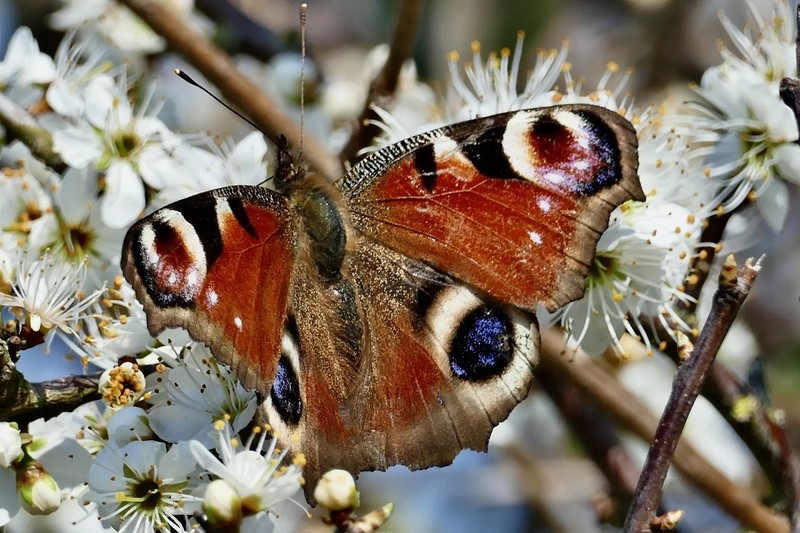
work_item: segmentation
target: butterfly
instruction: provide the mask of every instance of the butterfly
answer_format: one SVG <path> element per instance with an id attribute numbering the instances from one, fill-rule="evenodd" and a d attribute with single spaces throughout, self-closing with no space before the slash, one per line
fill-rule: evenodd
<path id="1" fill-rule="evenodd" d="M 615 112 L 592 105 L 577 104 L 522 110 L 466 121 L 427 132 L 370 153 L 333 184 L 306 170 L 283 142 L 278 147 L 273 190 L 256 186 L 230 186 L 196 195 L 155 211 L 133 225 L 125 237 L 121 266 L 146 311 L 149 330 L 154 335 L 169 327 L 182 327 L 234 370 L 244 386 L 263 394 L 262 415 L 282 441 L 308 458 L 304 474 L 309 486 L 331 467 L 357 472 L 402 464 L 412 469 L 449 464 L 462 449 L 485 450 L 491 432 L 529 392 L 540 346 L 536 307 L 553 310 L 581 297 L 598 240 L 615 208 L 627 200 L 645 200 L 637 175 L 637 137 L 631 124 Z"/>

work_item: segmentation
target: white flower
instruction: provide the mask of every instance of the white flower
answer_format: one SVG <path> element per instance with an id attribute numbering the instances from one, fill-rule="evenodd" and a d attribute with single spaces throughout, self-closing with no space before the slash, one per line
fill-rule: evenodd
<path id="1" fill-rule="evenodd" d="M 149 333 L 143 307 L 135 298 L 133 288 L 118 274 L 113 280 L 113 286 L 107 289 L 107 297 L 93 307 L 94 313 L 83 320 L 79 342 L 68 342 L 70 348 L 84 357 L 84 364 L 92 364 L 106 369 L 116 365 L 120 355 L 136 356 L 140 364 L 156 364 L 164 360 L 171 361 L 177 359 L 173 352 L 192 341 L 184 329 L 171 328 L 164 331 L 155 340 Z"/>
<path id="2" fill-rule="evenodd" d="M 93 104 L 86 109 L 86 120 L 77 120 L 71 125 L 53 130 L 53 147 L 71 167 L 80 168 L 92 165 L 98 170 L 105 173 L 106 187 L 101 206 L 102 221 L 109 227 L 120 228 L 127 226 L 137 218 L 145 208 L 145 191 L 142 180 L 152 188 L 160 189 L 174 176 L 182 170 L 172 157 L 172 153 L 181 142 L 159 119 L 146 114 L 158 110 L 149 110 L 149 99 L 135 112 L 127 96 L 127 82 L 124 75 L 112 90 L 92 83 L 86 89 L 86 101 Z"/>
<path id="3" fill-rule="evenodd" d="M 52 58 L 40 52 L 39 47 L 29 28 L 25 27 L 19 27 L 9 41 L 5 57 L 0 63 L 0 91 L 11 91 L 10 97 L 22 105 L 27 105 L 33 103 L 39 98 L 41 91 L 35 90 L 33 86 L 49 83 L 55 77 L 55 66 Z"/>
<path id="4" fill-rule="evenodd" d="M 0 467 L 8 467 L 22 456 L 22 442 L 19 429 L 16 425 L 8 422 L 0 422 Z"/>
<path id="5" fill-rule="evenodd" d="M 94 171 L 70 168 L 66 172 L 61 182 L 55 185 L 54 201 L 56 209 L 53 216 L 46 217 L 30 230 L 29 246 L 40 251 L 49 250 L 51 255 L 67 262 L 78 263 L 85 261 L 89 271 L 91 288 L 101 287 L 109 270 L 114 273 L 118 272 L 118 264 L 121 251 L 121 245 L 125 232 L 124 228 L 113 228 L 104 223 L 101 216 L 101 206 L 98 196 L 97 177 Z"/>
<path id="6" fill-rule="evenodd" d="M 628 220 L 619 220 L 611 224 L 598 243 L 596 255 L 590 269 L 586 293 L 579 301 L 568 304 L 553 315 L 588 354 L 597 355 L 612 345 L 621 354 L 626 354 L 619 339 L 626 332 L 640 339 L 650 348 L 649 333 L 639 318 L 644 316 L 659 320 L 666 314 L 676 319 L 671 307 L 674 299 L 683 297 L 679 288 L 687 269 L 690 255 L 681 248 L 690 250 L 699 235 L 699 223 L 686 231 L 680 226 L 687 223 L 688 211 L 674 204 L 671 211 L 658 210 L 646 205 L 629 207 Z M 682 228 L 675 234 L 670 228 Z"/>
<path id="7" fill-rule="evenodd" d="M 110 368 L 103 372 L 98 383 L 98 389 L 105 404 L 112 409 L 118 409 L 135 403 L 144 394 L 146 382 L 144 374 L 135 363 L 125 362 L 120 365 Z"/>
<path id="8" fill-rule="evenodd" d="M 215 421 L 226 415 L 231 416 L 234 432 L 243 429 L 253 418 L 256 408 L 256 396 L 254 392 L 245 390 L 231 370 L 218 364 L 205 345 L 196 344 L 186 350 L 187 356 L 184 363 L 164 373 L 154 375 L 151 380 L 158 380 L 151 399 L 153 406 L 149 411 L 150 424 L 154 432 L 161 438 L 170 442 L 192 439 L 198 440 L 208 446 L 213 446 L 214 438 L 213 429 Z"/>
<path id="9" fill-rule="evenodd" d="M 42 418 L 32 421 L 29 425 L 29 432 L 32 437 L 32 442 L 28 445 L 27 450 L 32 457 L 43 462 L 53 474 L 61 485 L 65 487 L 72 487 L 83 484 L 90 460 L 89 452 L 99 451 L 92 438 L 87 438 L 84 431 L 85 426 L 89 423 L 97 425 L 97 421 L 101 418 L 98 407 L 93 401 L 79 407 L 72 411 L 67 411 L 46 420 Z M 60 469 L 72 472 L 72 477 L 63 476 Z M 84 454 L 75 453 L 75 448 L 84 448 Z M 63 461 L 66 456 L 70 457 L 70 461 Z M 87 457 L 85 466 L 82 464 Z"/>
<path id="10" fill-rule="evenodd" d="M 704 99 L 699 105 L 704 113 L 702 117 L 692 117 L 684 131 L 694 136 L 697 147 L 692 156 L 701 158 L 706 168 L 704 173 L 717 184 L 719 191 L 716 202 L 722 205 L 725 212 L 730 211 L 749 199 L 754 200 L 770 226 L 777 231 L 781 229 L 788 213 L 788 191 L 781 179 L 800 183 L 800 145 L 795 144 L 798 138 L 797 124 L 793 113 L 778 97 L 777 86 L 771 87 L 763 83 L 754 83 L 752 78 L 745 77 L 741 71 L 729 70 L 723 66 L 705 72 L 698 92 Z"/>
<path id="11" fill-rule="evenodd" d="M 257 185 L 265 181 L 268 174 L 268 166 L 265 159 L 268 149 L 264 136 L 259 132 L 252 132 L 235 144 L 229 138 L 219 147 L 211 145 L 214 153 L 194 147 L 184 145 L 183 149 L 176 151 L 175 157 L 181 164 L 184 170 L 180 175 L 174 177 L 166 187 L 160 191 L 158 197 L 151 205 L 161 205 L 187 197 L 191 195 L 231 185 Z"/>
<path id="12" fill-rule="evenodd" d="M 775 14 L 768 24 L 761 21 L 752 5 L 751 10 L 758 23 L 758 35 L 752 38 L 735 28 L 726 17 L 722 17 L 723 24 L 742 57 L 725 50 L 723 63 L 706 71 L 697 90 L 702 99 L 695 105 L 701 115 L 683 117 L 677 129 L 693 139 L 695 147 L 691 155 L 700 159 L 705 168 L 704 172 L 717 186 L 718 192 L 714 202 L 721 205 L 722 212 L 732 211 L 746 200 L 754 200 L 769 226 L 776 232 L 783 227 L 789 208 L 787 187 L 783 180 L 800 183 L 800 149 L 797 123 L 793 113 L 778 97 L 778 84 L 783 77 L 796 75 L 794 64 L 795 46 L 790 15 L 784 2 L 775 5 Z"/>
<path id="13" fill-rule="evenodd" d="M 121 533 L 149 533 L 155 530 L 166 531 L 172 528 L 178 531 L 184 531 L 179 515 L 191 514 L 197 507 L 196 498 L 190 494 L 197 481 L 193 474 L 197 464 L 185 445 L 174 445 L 168 450 L 164 443 L 152 441 L 134 441 L 121 447 L 112 441 L 98 454 L 88 474 L 89 490 L 86 497 L 97 505 L 101 519 Z"/>
<path id="14" fill-rule="evenodd" d="M 0 247 L 9 253 L 15 252 L 26 244 L 29 235 L 37 225 L 45 223 L 48 218 L 53 217 L 53 210 L 52 199 L 41 183 L 32 176 L 23 168 L 11 169 L 6 167 L 0 174 Z"/>
<path id="15" fill-rule="evenodd" d="M 50 16 L 50 24 L 53 28 L 64 31 L 81 28 L 86 29 L 97 28 L 104 38 L 120 50 L 144 54 L 162 52 L 166 46 L 166 42 L 145 23 L 126 7 L 109 0 L 62 0 L 64 6 Z M 193 0 L 162 0 L 160 2 L 180 16 L 186 16 L 192 11 L 194 4 Z"/>
<path id="16" fill-rule="evenodd" d="M 242 448 L 239 439 L 231 435 L 230 426 L 226 420 L 219 420 L 213 425 L 217 433 L 219 460 L 202 443 L 193 440 L 189 443 L 191 451 L 200 466 L 218 478 L 226 482 L 238 495 L 242 503 L 243 516 L 250 516 L 268 511 L 278 503 L 291 497 L 301 487 L 301 470 L 305 460 L 300 456 L 289 466 L 281 465 L 288 451 L 276 452 L 276 440 L 272 439 L 265 450 L 267 431 L 258 426 Z M 255 435 L 259 435 L 255 449 L 251 449 Z"/>
<path id="17" fill-rule="evenodd" d="M 133 441 L 153 439 L 155 435 L 150 428 L 147 414 L 142 408 L 131 405 L 115 411 L 113 415 L 108 419 L 107 429 L 108 439 L 121 446 Z"/>
<path id="18" fill-rule="evenodd" d="M 464 69 L 467 80 L 463 81 L 458 64 L 459 55 L 455 52 L 451 53 L 448 63 L 451 83 L 448 96 L 448 124 L 494 114 L 545 105 L 552 105 L 556 96 L 553 88 L 565 65 L 568 49 L 565 44 L 559 51 L 542 51 L 538 53 L 536 63 L 528 75 L 524 89 L 518 93 L 517 88 L 525 33 L 519 32 L 513 55 L 509 49 L 502 49 L 499 55 L 491 52 L 485 62 L 482 60 L 480 43 L 472 42 L 473 59 L 471 64 L 465 64 Z"/>
<path id="19" fill-rule="evenodd" d="M 86 267 L 85 263 L 71 264 L 56 260 L 45 251 L 45 255 L 34 258 L 29 254 L 24 254 L 16 270 L 13 294 L 0 294 L 0 306 L 8 307 L 26 320 L 32 330 L 47 333 L 56 329 L 75 336 L 74 324 L 85 316 L 85 311 L 100 297 L 102 289 L 87 295 L 82 294 L 86 276 Z"/>
<path id="20" fill-rule="evenodd" d="M 48 104 L 55 112 L 66 117 L 78 118 L 84 114 L 87 107 L 92 105 L 92 101 L 87 101 L 87 96 L 95 93 L 94 90 L 86 91 L 90 85 L 98 84 L 110 91 L 114 85 L 114 79 L 109 73 L 112 69 L 109 63 L 103 63 L 104 57 L 109 51 L 93 43 L 91 47 L 88 42 L 77 39 L 74 32 L 70 32 L 61 42 L 56 52 L 55 59 L 56 74 L 53 80 L 48 86 L 45 96 Z"/>

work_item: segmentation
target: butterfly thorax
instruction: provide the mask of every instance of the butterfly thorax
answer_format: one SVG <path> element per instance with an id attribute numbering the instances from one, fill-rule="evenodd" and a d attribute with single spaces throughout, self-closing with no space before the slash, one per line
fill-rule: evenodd
<path id="1" fill-rule="evenodd" d="M 319 274 L 323 281 L 332 283 L 340 279 L 347 237 L 347 226 L 337 202 L 338 192 L 330 186 L 326 186 L 322 177 L 310 174 L 300 181 L 295 181 L 294 186 L 290 192 L 290 197 L 302 226 L 300 237 L 312 263 L 316 265 Z"/>
<path id="2" fill-rule="evenodd" d="M 301 248 L 308 251 L 308 258 L 315 265 L 323 281 L 327 283 L 335 283 L 341 276 L 341 267 L 344 259 L 347 229 L 339 205 L 342 205 L 340 192 L 329 184 L 323 176 L 309 171 L 299 158 L 292 153 L 286 138 L 282 136 L 277 139 L 275 172 L 273 178 L 276 190 L 289 198 L 298 216 L 296 218 L 302 226 L 299 237 L 302 244 Z"/>

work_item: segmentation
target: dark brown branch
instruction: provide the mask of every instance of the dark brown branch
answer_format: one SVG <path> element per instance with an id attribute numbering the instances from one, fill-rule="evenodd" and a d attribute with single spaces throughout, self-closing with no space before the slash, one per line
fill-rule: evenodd
<path id="1" fill-rule="evenodd" d="M 633 502 L 624 526 L 626 532 L 648 531 L 650 522 L 655 516 L 655 510 L 660 500 L 664 481 L 686 420 L 726 334 L 730 328 L 754 281 L 759 269 L 759 265 L 752 265 L 750 259 L 737 275 L 730 256 L 720 275 L 720 283 L 712 304 L 712 310 L 688 360 L 677 370 L 671 394 L 652 442 Z"/>
<path id="2" fill-rule="evenodd" d="M 20 107 L 0 91 L 0 122 L 5 128 L 9 137 L 17 139 L 28 147 L 34 156 L 56 172 L 60 173 L 66 170 L 66 165 L 57 153 L 53 150 L 52 137 L 48 131 L 37 124 L 33 116 Z"/>
<path id="3" fill-rule="evenodd" d="M 732 213 L 730 212 L 713 216 L 709 218 L 700 238 L 700 246 L 691 264 L 688 276 L 684 282 L 684 292 L 690 298 L 681 302 L 677 310 L 687 316 L 694 315 L 701 291 L 709 275 L 727 225 Z"/>
<path id="4" fill-rule="evenodd" d="M 66 411 L 70 411 L 85 403 L 99 399 L 98 382 L 101 372 L 86 376 L 71 376 L 41 383 L 31 383 L 16 369 L 5 341 L 0 341 L 0 421 L 15 421 L 22 427 L 29 422 L 41 418 L 49 418 Z"/>
<path id="5" fill-rule="evenodd" d="M 800 128 L 800 80 L 788 77 L 781 80 L 779 88 L 779 93 L 782 100 L 794 113 L 799 130 Z M 800 32 L 797 33 L 796 40 L 796 70 L 800 73 Z M 796 15 L 796 27 L 800 28 L 800 5 L 798 5 Z"/>
<path id="6" fill-rule="evenodd" d="M 424 5 L 424 0 L 401 0 L 399 4 L 393 36 L 390 46 L 389 55 L 381 71 L 371 84 L 369 93 L 355 130 L 340 154 L 341 159 L 352 163 L 355 159 L 359 150 L 369 145 L 382 130 L 368 122 L 379 118 L 371 106 L 375 104 L 381 107 L 388 107 L 397 88 L 400 74 L 404 62 L 412 55 L 416 34 Z"/>
<path id="7" fill-rule="evenodd" d="M 249 117 L 266 133 L 275 139 L 281 134 L 285 135 L 292 145 L 299 146 L 301 133 L 298 125 L 269 99 L 258 86 L 240 72 L 228 55 L 185 24 L 182 20 L 157 0 L 120 0 L 146 22 L 152 29 L 167 40 L 171 47 L 181 54 L 218 88 L 227 99 Z M 341 174 L 341 166 L 338 160 L 316 139 L 304 132 L 303 137 L 304 156 L 310 164 L 331 180 L 338 178 Z"/>
<path id="8" fill-rule="evenodd" d="M 6 421 L 12 420 L 22 425 L 39 418 L 47 419 L 64 412 L 71 411 L 88 402 L 99 400 L 98 383 L 102 371 L 92 374 L 83 376 L 75 375 L 40 383 L 27 383 L 14 405 L 4 409 L 0 409 L 0 420 Z"/>
<path id="9" fill-rule="evenodd" d="M 584 356 L 571 363 L 563 353 L 564 339 L 560 333 L 552 329 L 542 331 L 542 345 L 540 369 L 549 367 L 547 371 L 564 376 L 593 403 L 602 409 L 617 423 L 647 442 L 651 442 L 658 423 L 657 419 L 641 408 L 641 402 L 625 389 L 596 362 Z M 789 532 L 788 520 L 764 506 L 750 491 L 733 483 L 706 460 L 686 442 L 680 441 L 673 457 L 675 468 L 690 482 L 716 502 L 732 516 L 748 527 L 758 531 Z"/>

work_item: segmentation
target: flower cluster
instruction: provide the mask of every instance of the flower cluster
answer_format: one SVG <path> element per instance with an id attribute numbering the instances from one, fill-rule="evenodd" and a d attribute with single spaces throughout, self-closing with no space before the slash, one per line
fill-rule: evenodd
<path id="1" fill-rule="evenodd" d="M 98 381 L 104 407 L 89 404 L 52 420 L 33 422 L 22 434 L 14 425 L 0 424 L 0 493 L 0 525 L 16 530 L 38 528 L 34 516 L 69 507 L 73 527 L 84 528 L 87 521 L 124 532 L 191 531 L 197 524 L 194 513 L 203 510 L 208 485 L 221 475 L 210 458 L 246 457 L 229 449 L 253 423 L 256 412 L 256 393 L 244 389 L 229 369 L 219 365 L 205 346 L 194 344 L 183 330 L 168 330 L 155 339 L 148 333 L 145 314 L 119 270 L 122 241 L 128 227 L 144 212 L 195 193 L 233 184 L 258 184 L 269 175 L 268 147 L 261 133 L 248 134 L 239 141 L 175 133 L 180 124 L 162 121 L 163 87 L 153 82 L 145 55 L 163 50 L 164 41 L 116 1 L 68 2 L 50 18 L 54 27 L 68 31 L 53 58 L 42 53 L 29 28 L 17 29 L 0 64 L 0 95 L 29 113 L 50 138 L 56 159 L 46 159 L 19 141 L 0 146 L 0 306 L 12 329 L 26 329 L 42 336 L 50 350 L 77 353 L 87 370 L 98 367 L 106 370 Z M 259 506 L 249 508 L 242 525 L 263 529 L 274 517 L 274 507 L 297 492 L 302 481 L 300 462 L 282 466 L 288 449 L 278 456 L 262 431 L 257 445 L 247 456 L 245 467 L 225 474 L 224 481 L 239 490 L 256 478 L 252 491 L 264 497 Z M 174 2 L 174 8 L 199 25 L 190 2 Z M 228 420 L 225 441 L 218 439 L 214 421 Z M 252 506 L 252 494 L 241 493 L 241 498 Z"/>
<path id="2" fill-rule="evenodd" d="M 800 147 L 798 143 L 798 126 L 793 111 L 779 99 L 779 83 L 785 77 L 796 77 L 795 31 L 792 14 L 788 4 L 778 1 L 774 6 L 772 16 L 767 22 L 761 19 L 754 5 L 748 2 L 756 26 L 754 35 L 741 31 L 723 15 L 722 22 L 736 50 L 722 49 L 723 62 L 705 72 L 696 91 L 701 99 L 695 104 L 696 114 L 677 120 L 677 129 L 689 135 L 694 146 L 689 155 L 700 160 L 704 174 L 713 184 L 715 195 L 713 202 L 723 213 L 735 209 L 745 201 L 754 201 L 765 220 L 775 232 L 782 229 L 789 211 L 787 182 L 800 184 Z"/>
<path id="3" fill-rule="evenodd" d="M 148 331 L 144 309 L 122 277 L 119 265 L 124 232 L 143 214 L 192 194 L 234 184 L 261 184 L 271 173 L 271 149 L 259 132 L 234 141 L 191 132 L 200 129 L 194 90 L 183 85 L 178 99 L 172 78 L 155 79 L 168 65 L 164 40 L 128 10 L 112 0 L 63 0 L 49 23 L 66 34 L 53 58 L 44 53 L 28 28 L 17 29 L 0 64 L 0 97 L 27 113 L 50 142 L 51 154 L 19 141 L 0 144 L 0 306 L 8 330 L 35 332 L 51 348 L 77 355 L 87 370 L 105 370 L 99 381 L 103 404 L 89 404 L 50 420 L 31 423 L 22 433 L 14 424 L 0 423 L 0 487 L 18 485 L 14 498 L 0 490 L 0 524 L 20 528 L 33 516 L 68 507 L 80 511 L 76 524 L 88 519 L 123 532 L 190 531 L 200 522 L 224 530 L 263 530 L 274 518 L 274 509 L 301 488 L 303 456 L 288 456 L 256 421 L 257 396 L 183 330 L 166 330 L 155 339 Z M 567 329 L 575 345 L 594 355 L 611 348 L 624 355 L 623 337 L 631 334 L 653 350 L 660 343 L 651 326 L 688 330 L 675 306 L 690 299 L 683 290 L 689 267 L 698 254 L 703 226 L 711 217 L 743 208 L 752 201 L 772 228 L 780 231 L 788 214 L 788 182 L 800 183 L 800 150 L 796 118 L 778 97 L 778 82 L 796 74 L 792 18 L 785 3 L 777 1 L 772 19 L 755 18 L 754 32 L 743 32 L 721 17 L 734 48 L 722 50 L 722 63 L 709 69 L 694 89 L 699 100 L 689 108 L 637 107 L 625 88 L 631 75 L 612 63 L 592 91 L 571 73 L 568 46 L 540 53 L 523 81 L 523 34 L 515 47 L 484 58 L 477 42 L 465 67 L 454 52 L 449 59 L 450 84 L 443 100 L 419 78 L 411 62 L 402 71 L 391 107 L 377 110 L 381 134 L 368 149 L 374 149 L 437 126 L 513 110 L 567 103 L 601 104 L 634 123 L 639 141 L 639 174 L 647 200 L 624 204 L 612 214 L 608 230 L 600 238 L 583 298 L 544 318 Z M 378 47 L 347 70 L 325 72 L 326 85 L 314 88 L 304 110 L 307 132 L 326 139 L 331 149 L 342 148 L 360 111 L 371 79 L 389 57 L 387 47 Z M 240 56 L 237 63 L 290 113 L 298 114 L 299 56 L 283 53 L 267 64 Z M 355 510 L 359 498 L 352 482 L 337 483 L 332 474 L 316 496 L 333 510 Z M 192 0 L 162 0 L 201 32 L 211 26 L 195 12 Z"/>

